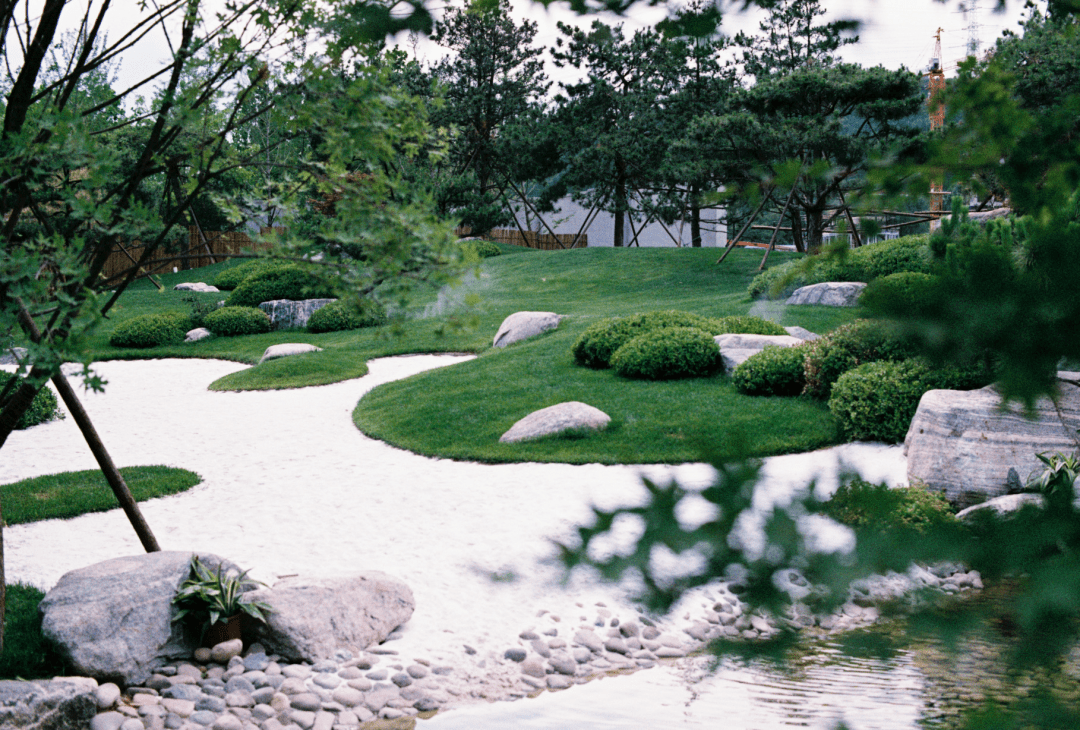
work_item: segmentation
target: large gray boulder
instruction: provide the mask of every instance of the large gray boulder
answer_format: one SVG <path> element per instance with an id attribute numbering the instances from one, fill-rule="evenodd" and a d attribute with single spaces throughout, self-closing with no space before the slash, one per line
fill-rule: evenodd
<path id="1" fill-rule="evenodd" d="M 20 681 L 10 680 L 0 681 L 0 730 L 87 730 L 98 709 L 94 694 L 98 684 L 94 679 L 85 677 L 61 677 L 51 680 Z"/>
<path id="2" fill-rule="evenodd" d="M 217 287 L 201 282 L 185 282 L 174 285 L 174 291 L 188 291 L 204 293 L 215 293 L 220 291 Z"/>
<path id="3" fill-rule="evenodd" d="M 306 343 L 282 343 L 266 348 L 258 364 L 271 360 L 305 353 L 322 351 L 322 348 Z"/>
<path id="4" fill-rule="evenodd" d="M 260 308 L 270 316 L 271 330 L 298 329 L 305 328 L 312 314 L 319 309 L 336 300 L 332 298 L 323 299 L 291 300 L 272 300 L 258 304 Z"/>
<path id="5" fill-rule="evenodd" d="M 807 305 L 812 304 L 839 307 L 852 307 L 857 305 L 859 297 L 867 284 L 859 282 L 824 282 L 798 288 L 786 301 L 787 305 Z"/>
<path id="6" fill-rule="evenodd" d="M 42 617 L 42 632 L 79 673 L 104 681 L 113 681 L 123 685 L 138 684 L 148 679 L 155 670 L 182 658 L 190 658 L 195 647 L 184 634 L 182 626 L 171 621 L 176 612 L 171 602 L 178 588 L 189 575 L 191 552 L 165 551 L 112 559 L 66 573 L 46 595 L 39 607 Z M 223 563 L 227 570 L 240 570 L 232 563 L 213 555 L 200 554 L 200 559 L 212 569 Z"/>
<path id="7" fill-rule="evenodd" d="M 725 372 L 730 373 L 736 367 L 753 355 L 758 353 L 767 347 L 792 347 L 802 344 L 804 340 L 794 336 L 785 335 L 724 334 L 715 336 L 714 340 L 719 347 L 724 366 Z"/>
<path id="8" fill-rule="evenodd" d="M 266 602 L 271 608 L 266 624 L 259 627 L 261 642 L 270 653 L 276 653 L 292 661 L 314 662 L 331 657 L 336 649 L 343 648 L 358 652 L 382 641 L 395 629 L 410 618 L 415 608 L 413 594 L 405 582 L 381 572 L 371 571 L 350 578 L 330 579 L 289 578 L 278 582 L 271 588 L 261 588 L 246 595 L 245 600 Z"/>
<path id="9" fill-rule="evenodd" d="M 965 507 L 1018 490 L 1031 474 L 1043 466 L 1034 454 L 1047 451 L 1069 453 L 1077 449 L 1076 433 L 1080 425 L 1080 388 L 1062 381 L 1061 396 L 1056 407 L 1049 398 L 1036 401 L 1034 420 L 1026 418 L 1022 404 L 1014 403 L 1001 410 L 1001 397 L 993 386 L 971 391 L 931 390 L 923 395 L 905 440 L 909 480 L 918 479 L 945 493 L 950 502 Z"/>
<path id="10" fill-rule="evenodd" d="M 493 340 L 493 347 L 505 347 L 512 343 L 532 337 L 557 327 L 563 316 L 550 312 L 519 311 L 506 317 L 500 326 Z"/>
<path id="11" fill-rule="evenodd" d="M 500 437 L 500 443 L 511 443 L 572 430 L 586 429 L 601 430 L 607 426 L 611 419 L 606 413 L 592 406 L 575 401 L 558 404 L 533 412 L 518 421 Z"/>

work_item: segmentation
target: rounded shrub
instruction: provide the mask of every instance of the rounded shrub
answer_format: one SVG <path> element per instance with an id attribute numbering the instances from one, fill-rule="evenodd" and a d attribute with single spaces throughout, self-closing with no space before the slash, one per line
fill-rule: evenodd
<path id="1" fill-rule="evenodd" d="M 50 421 L 64 418 L 64 414 L 59 408 L 56 396 L 49 387 L 45 385 L 37 394 L 31 402 L 30 406 L 24 413 L 14 427 L 19 430 L 26 429 Z M 11 380 L 18 377 L 12 373 L 0 371 L 0 391 L 1 393 Z"/>
<path id="2" fill-rule="evenodd" d="M 369 299 L 360 300 L 359 305 L 343 300 L 337 300 L 326 305 L 312 313 L 307 325 L 308 332 L 319 333 L 349 330 L 383 325 L 386 321 L 386 310 L 380 303 Z"/>
<path id="3" fill-rule="evenodd" d="M 823 514 L 854 528 L 875 528 L 882 532 L 898 529 L 911 530 L 922 533 L 930 529 L 956 524 L 956 520 L 951 508 L 943 493 L 929 490 L 925 484 L 915 483 L 908 487 L 890 488 L 885 485 L 876 485 L 857 479 L 842 485 L 823 506 Z"/>
<path id="4" fill-rule="evenodd" d="M 787 331 L 780 324 L 755 316 L 743 315 L 741 316 L 728 316 L 715 319 L 713 325 L 706 330 L 714 335 L 727 334 L 745 334 L 768 335 L 788 335 Z"/>
<path id="5" fill-rule="evenodd" d="M 805 346 L 786 347 L 774 347 L 770 346 L 749 358 L 735 368 L 732 374 L 732 382 L 738 390 L 746 395 L 767 396 L 793 396 L 801 394 L 805 385 L 804 360 L 806 350 Z"/>
<path id="6" fill-rule="evenodd" d="M 865 287 L 858 302 L 875 313 L 887 316 L 919 316 L 933 311 L 941 302 L 941 293 L 935 285 L 936 279 L 930 274 L 918 272 L 900 272 L 876 279 Z"/>
<path id="7" fill-rule="evenodd" d="M 844 434 L 849 440 L 867 440 L 897 443 L 904 440 L 923 394 L 932 389 L 966 390 L 985 386 L 991 379 L 986 369 L 978 366 L 960 367 L 952 366 L 933 368 L 921 360 L 910 359 L 898 362 L 879 361 L 863 364 L 841 375 L 833 387 L 828 407 L 837 419 Z"/>
<path id="8" fill-rule="evenodd" d="M 269 316 L 263 311 L 255 307 L 237 306 L 226 306 L 212 312 L 204 317 L 203 325 L 214 334 L 220 336 L 234 336 L 254 334 L 269 332 L 271 325 Z"/>
<path id="9" fill-rule="evenodd" d="M 471 254 L 477 258 L 483 259 L 501 255 L 501 249 L 493 242 L 481 240 L 471 240 L 461 242 L 462 253 L 467 256 Z"/>
<path id="10" fill-rule="evenodd" d="M 219 272 L 211 284 L 221 290 L 233 290 L 249 276 L 274 267 L 284 265 L 280 262 L 269 259 L 250 259 Z"/>
<path id="11" fill-rule="evenodd" d="M 656 380 L 706 376 L 715 373 L 723 366 L 718 347 L 710 334 L 703 330 L 691 327 L 671 327 L 651 331 L 632 339 L 621 346 L 612 356 L 610 362 L 616 373 L 623 377 Z"/>
<path id="12" fill-rule="evenodd" d="M 829 398 L 834 382 L 844 373 L 865 363 L 885 360 L 898 361 L 914 356 L 914 351 L 898 337 L 890 332 L 882 323 L 866 320 L 857 320 L 840 327 L 807 345 L 805 360 L 805 374 L 806 382 L 804 393 L 822 400 Z"/>
<path id="13" fill-rule="evenodd" d="M 226 305 L 255 307 L 263 302 L 275 300 L 302 300 L 312 298 L 326 298 L 334 296 L 332 289 L 313 272 L 298 265 L 289 264 L 276 266 L 254 273 L 243 280 L 233 291 L 226 300 Z"/>
<path id="14" fill-rule="evenodd" d="M 176 312 L 140 315 L 117 324 L 110 336 L 109 342 L 113 347 L 130 348 L 146 348 L 182 342 L 191 326 L 190 318 L 184 313 Z"/>

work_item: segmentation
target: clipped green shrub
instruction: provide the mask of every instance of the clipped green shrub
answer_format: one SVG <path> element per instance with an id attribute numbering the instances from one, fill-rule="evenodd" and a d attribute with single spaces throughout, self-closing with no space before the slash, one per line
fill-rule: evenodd
<path id="1" fill-rule="evenodd" d="M 882 532 L 898 529 L 915 531 L 921 533 L 940 527 L 956 524 L 956 519 L 943 493 L 929 490 L 925 484 L 917 483 L 907 487 L 890 488 L 885 485 L 876 485 L 857 479 L 842 485 L 823 506 L 825 515 L 854 528 L 874 528 Z"/>
<path id="2" fill-rule="evenodd" d="M 110 336 L 109 342 L 113 347 L 130 348 L 146 348 L 182 342 L 191 326 L 190 319 L 187 314 L 180 312 L 170 312 L 140 315 L 117 324 Z"/>
<path id="3" fill-rule="evenodd" d="M 966 390 L 982 387 L 990 381 L 988 371 L 981 367 L 931 367 L 923 361 L 911 359 L 898 362 L 884 361 L 865 363 L 841 375 L 833 386 L 828 406 L 836 418 L 845 436 L 850 440 L 866 440 L 896 443 L 904 440 L 923 394 L 932 389 Z"/>
<path id="4" fill-rule="evenodd" d="M 622 377 L 655 380 L 708 376 L 718 371 L 723 366 L 719 351 L 712 335 L 702 329 L 691 327 L 669 327 L 651 331 L 634 338 L 622 345 L 611 357 L 610 363 L 615 372 Z"/>
<path id="5" fill-rule="evenodd" d="M 59 408 L 56 396 L 47 385 L 41 389 L 31 402 L 30 406 L 15 425 L 16 429 L 22 430 L 50 421 L 64 418 L 64 414 Z M 16 378 L 15 374 L 0 370 L 0 393 L 4 390 L 10 380 Z"/>
<path id="6" fill-rule="evenodd" d="M 379 326 L 385 323 L 387 317 L 385 308 L 378 302 L 369 299 L 365 299 L 360 301 L 358 306 L 352 302 L 344 300 L 337 300 L 326 305 L 312 313 L 307 325 L 308 332 L 319 333 L 357 329 L 367 327 Z"/>
<path id="7" fill-rule="evenodd" d="M 764 296 L 780 298 L 787 296 L 797 288 L 811 284 L 830 281 L 853 281 L 870 282 L 881 277 L 901 272 L 929 273 L 933 258 L 930 250 L 928 235 L 922 234 L 869 244 L 849 251 L 842 258 L 832 254 L 825 254 L 806 259 L 791 261 L 768 269 L 755 277 L 748 287 L 748 294 L 754 298 Z"/>
<path id="8" fill-rule="evenodd" d="M 792 347 L 775 347 L 771 346 L 752 356 L 735 368 L 732 374 L 732 381 L 736 388 L 744 394 L 759 396 L 793 396 L 801 394 L 805 386 L 804 362 L 805 354 L 805 345 Z"/>
<path id="9" fill-rule="evenodd" d="M 935 286 L 935 279 L 934 275 L 918 272 L 901 272 L 875 279 L 865 288 L 860 296 L 859 303 L 875 313 L 886 316 L 919 316 L 934 310 L 941 302 L 941 292 Z"/>
<path id="10" fill-rule="evenodd" d="M 255 307 L 263 302 L 275 300 L 301 300 L 313 298 L 327 298 L 335 296 L 333 290 L 313 272 L 298 265 L 292 264 L 272 267 L 255 273 L 244 279 L 233 291 L 226 300 L 226 305 Z"/>
<path id="11" fill-rule="evenodd" d="M 632 339 L 655 330 L 677 327 L 687 327 L 699 329 L 712 335 L 736 333 L 776 335 L 787 335 L 786 331 L 778 324 L 753 316 L 733 316 L 718 318 L 711 318 L 691 313 L 672 310 L 662 310 L 626 317 L 604 319 L 588 327 L 573 345 L 572 352 L 578 364 L 599 369 L 609 367 L 612 354 Z"/>
<path id="12" fill-rule="evenodd" d="M 243 306 L 225 306 L 214 311 L 204 317 L 203 325 L 214 334 L 220 336 L 234 336 L 254 334 L 269 332 L 271 325 L 269 316 L 259 308 Z"/>
<path id="13" fill-rule="evenodd" d="M 897 361 L 909 358 L 916 353 L 898 337 L 890 333 L 884 324 L 868 320 L 857 320 L 836 329 L 806 346 L 804 366 L 806 383 L 804 393 L 822 400 L 828 399 L 835 381 L 844 373 L 866 363 L 884 360 Z"/>
<path id="14" fill-rule="evenodd" d="M 467 256 L 471 254 L 477 258 L 483 259 L 501 255 L 501 251 L 495 243 L 489 241 L 479 240 L 470 240 L 461 242 L 462 253 Z"/>
<path id="15" fill-rule="evenodd" d="M 271 259 L 249 259 L 235 266 L 220 271 L 211 284 L 221 290 L 233 290 L 243 282 L 247 277 L 272 268 L 288 265 Z"/>

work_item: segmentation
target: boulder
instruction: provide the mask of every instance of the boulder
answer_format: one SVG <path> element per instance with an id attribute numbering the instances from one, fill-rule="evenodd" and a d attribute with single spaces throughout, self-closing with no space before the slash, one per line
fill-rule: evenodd
<path id="1" fill-rule="evenodd" d="M 824 282 L 798 288 L 786 301 L 787 305 L 806 305 L 811 304 L 840 307 L 852 307 L 857 305 L 859 297 L 867 284 L 859 282 Z"/>
<path id="2" fill-rule="evenodd" d="M 1042 471 L 1043 465 L 1034 455 L 1045 451 L 1069 453 L 1077 449 L 1076 433 L 1080 425 L 1080 388 L 1064 382 L 1057 406 L 1048 398 L 1039 399 L 1035 405 L 1034 420 L 1026 418 L 1022 404 L 1014 403 L 1001 410 L 1001 397 L 993 385 L 971 391 L 931 390 L 923 395 L 906 437 L 904 446 L 909 480 L 921 480 L 932 488 L 943 491 L 951 503 L 965 507 L 1018 490 L 1033 472 Z M 1059 373 L 1060 378 L 1076 374 Z"/>
<path id="3" fill-rule="evenodd" d="M 123 685 L 140 684 L 156 670 L 177 660 L 190 658 L 195 647 L 180 625 L 172 622 L 175 610 L 171 602 L 178 588 L 189 575 L 191 552 L 164 551 L 112 559 L 66 573 L 46 595 L 39 607 L 42 617 L 42 631 L 78 673 Z M 214 555 L 200 555 L 200 559 L 213 569 L 224 563 L 225 568 L 240 571 L 237 566 Z"/>
<path id="4" fill-rule="evenodd" d="M 1034 505 L 1040 508 L 1044 508 L 1046 501 L 1042 495 L 1033 493 L 1019 493 L 1000 496 L 979 504 L 963 509 L 956 514 L 956 518 L 962 522 L 968 523 L 973 522 L 977 514 L 991 510 L 999 517 L 1005 517 L 1020 510 L 1027 505 Z"/>
<path id="5" fill-rule="evenodd" d="M 212 333 L 206 328 L 200 327 L 189 331 L 186 333 L 185 342 L 195 342 L 210 337 Z"/>
<path id="6" fill-rule="evenodd" d="M 21 681 L 0 680 L 0 730 L 85 730 L 90 724 L 98 709 L 95 697 L 97 681 L 86 677 L 60 677 L 50 680 Z"/>
<path id="7" fill-rule="evenodd" d="M 217 287 L 201 282 L 187 282 L 174 285 L 174 291 L 187 291 L 212 293 L 221 291 Z"/>
<path id="8" fill-rule="evenodd" d="M 550 312 L 521 311 L 510 315 L 501 324 L 493 340 L 493 347 L 504 347 L 518 341 L 533 337 L 546 331 L 557 327 L 563 316 Z"/>
<path id="9" fill-rule="evenodd" d="M 729 373 L 737 366 L 753 355 L 768 347 L 790 347 L 802 344 L 804 340 L 794 336 L 739 334 L 724 334 L 713 337 L 719 347 L 724 364 L 725 372 Z"/>
<path id="10" fill-rule="evenodd" d="M 822 336 L 799 326 L 786 326 L 784 328 L 790 336 L 796 337 L 805 341 L 810 341 L 818 339 Z"/>
<path id="11" fill-rule="evenodd" d="M 266 349 L 258 364 L 271 360 L 304 353 L 322 351 L 322 348 L 306 343 L 282 343 L 280 344 L 271 346 Z"/>
<path id="12" fill-rule="evenodd" d="M 272 300 L 259 304 L 259 308 L 266 312 L 270 318 L 272 330 L 297 329 L 305 328 L 312 314 L 324 306 L 336 300 L 331 298 L 324 299 L 290 300 Z"/>
<path id="13" fill-rule="evenodd" d="M 381 572 L 372 571 L 348 578 L 332 579 L 288 578 L 280 581 L 270 588 L 262 588 L 248 593 L 245 600 L 266 602 L 271 608 L 266 624 L 259 627 L 260 642 L 268 653 L 276 653 L 291 661 L 315 662 L 332 657 L 337 649 L 344 648 L 356 652 L 383 641 L 393 630 L 411 617 L 415 606 L 412 592 L 404 582 Z"/>
<path id="14" fill-rule="evenodd" d="M 581 402 L 572 401 L 558 404 L 533 412 L 518 421 L 500 437 L 500 443 L 512 443 L 571 430 L 584 429 L 603 430 L 611 420 L 607 414 L 596 408 Z"/>

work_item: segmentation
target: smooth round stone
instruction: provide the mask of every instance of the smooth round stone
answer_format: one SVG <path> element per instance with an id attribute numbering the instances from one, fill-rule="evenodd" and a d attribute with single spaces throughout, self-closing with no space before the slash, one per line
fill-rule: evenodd
<path id="1" fill-rule="evenodd" d="M 420 664 L 413 664 L 406 668 L 407 673 L 414 679 L 422 679 L 428 676 L 429 672 L 428 668 Z"/>
<path id="2" fill-rule="evenodd" d="M 261 723 L 268 719 L 277 715 L 277 712 L 267 704 L 258 704 L 251 709 L 252 717 L 256 723 Z"/>
<path id="3" fill-rule="evenodd" d="M 279 690 L 287 679 L 284 675 L 277 674 L 275 675 L 268 675 L 266 678 L 266 686 Z"/>
<path id="4" fill-rule="evenodd" d="M 628 654 L 629 650 L 623 639 L 616 637 L 611 637 L 604 642 L 604 646 L 605 650 L 615 653 L 622 654 Z"/>
<path id="5" fill-rule="evenodd" d="M 103 709 L 111 707 L 119 700 L 121 693 L 119 687 L 113 683 L 106 683 L 97 687 L 95 691 L 95 701 L 99 709 Z"/>
<path id="6" fill-rule="evenodd" d="M 180 684 L 197 684 L 199 680 L 193 676 L 187 675 L 177 675 L 175 676 L 166 678 L 167 685 L 170 686 Z M 160 682 L 156 682 L 155 684 L 160 686 Z"/>
<path id="7" fill-rule="evenodd" d="M 225 688 L 227 693 L 239 691 L 253 692 L 256 688 L 250 680 L 242 676 L 237 676 L 229 679 L 225 684 Z"/>
<path id="8" fill-rule="evenodd" d="M 179 715 L 169 712 L 164 719 L 164 726 L 169 730 L 178 730 L 184 726 L 185 722 L 184 718 Z"/>
<path id="9" fill-rule="evenodd" d="M 282 670 L 281 665 L 274 661 L 270 661 L 264 671 L 268 676 L 274 676 L 282 674 Z"/>
<path id="10" fill-rule="evenodd" d="M 572 654 L 576 662 L 580 664 L 587 663 L 591 658 L 591 653 L 589 650 L 582 647 L 577 647 L 572 650 Z"/>
<path id="11" fill-rule="evenodd" d="M 338 665 L 336 662 L 329 660 L 322 660 L 311 666 L 311 671 L 317 673 L 324 673 L 328 672 L 333 673 L 338 670 Z"/>
<path id="12" fill-rule="evenodd" d="M 347 667 L 340 670 L 337 674 L 340 677 L 344 680 L 356 679 L 363 676 L 361 671 L 354 666 L 352 667 Z"/>
<path id="13" fill-rule="evenodd" d="M 352 713 L 357 717 L 360 723 L 370 722 L 376 718 L 375 714 L 367 708 L 363 706 L 352 708 Z"/>
<path id="14" fill-rule="evenodd" d="M 377 682 L 380 681 L 386 680 L 390 673 L 385 669 L 379 669 L 367 673 L 365 676 L 369 679 Z"/>
<path id="15" fill-rule="evenodd" d="M 420 712 L 428 712 L 436 710 L 439 708 L 439 703 L 433 698 L 429 696 L 419 698 L 414 704 L 413 707 Z"/>
<path id="16" fill-rule="evenodd" d="M 212 666 L 207 669 L 206 674 L 207 678 L 212 679 L 221 680 L 225 672 L 225 668 L 220 666 Z"/>
<path id="17" fill-rule="evenodd" d="M 211 660 L 218 663 L 225 664 L 229 663 L 234 657 L 238 657 L 243 648 L 242 640 L 238 639 L 234 639 L 228 641 L 222 642 L 211 648 Z"/>
<path id="18" fill-rule="evenodd" d="M 532 631 L 524 631 L 519 634 L 519 639 L 530 641 L 540 639 L 539 635 Z"/>
<path id="19" fill-rule="evenodd" d="M 538 678 L 542 678 L 546 676 L 546 671 L 543 662 L 538 658 L 534 657 L 530 657 L 521 662 L 521 670 L 523 674 Z"/>
<path id="20" fill-rule="evenodd" d="M 372 690 L 373 684 L 371 680 L 364 678 L 358 678 L 356 679 L 352 679 L 347 682 L 348 686 L 353 688 L 362 692 L 366 692 Z"/>
<path id="21" fill-rule="evenodd" d="M 551 665 L 559 674 L 572 676 L 577 672 L 578 663 L 572 658 L 564 654 L 552 656 L 549 662 Z"/>
<path id="22" fill-rule="evenodd" d="M 315 712 L 294 709 L 290 713 L 290 719 L 302 728 L 311 728 L 314 724 L 316 716 Z"/>
<path id="23" fill-rule="evenodd" d="M 439 666 L 432 669 L 433 673 L 437 675 L 449 675 L 454 671 L 452 666 Z"/>
<path id="24" fill-rule="evenodd" d="M 357 689 L 349 686 L 342 686 L 335 689 L 332 695 L 333 701 L 337 702 L 347 707 L 354 707 L 362 703 L 363 699 L 363 693 Z"/>
<path id="25" fill-rule="evenodd" d="M 249 708 L 254 706 L 255 702 L 251 693 L 243 690 L 237 690 L 226 695 L 224 700 L 227 707 L 240 707 Z"/>
<path id="26" fill-rule="evenodd" d="M 251 694 L 252 698 L 256 704 L 261 704 L 268 705 L 270 701 L 276 692 L 275 688 L 268 686 L 254 690 L 256 691 Z"/>
<path id="27" fill-rule="evenodd" d="M 161 694 L 167 698 L 196 701 L 203 696 L 203 689 L 195 685 L 183 684 L 178 684 L 165 689 Z"/>
<path id="28" fill-rule="evenodd" d="M 291 703 L 289 699 L 286 695 L 279 692 L 272 697 L 269 703 L 270 707 L 274 709 L 279 713 L 290 708 L 291 707 Z"/>
<path id="29" fill-rule="evenodd" d="M 298 710 L 307 711 L 315 711 L 321 709 L 322 700 L 316 695 L 312 693 L 304 693 L 293 696 L 290 700 L 291 707 Z"/>
<path id="30" fill-rule="evenodd" d="M 334 674 L 324 673 L 316 675 L 313 681 L 314 684 L 327 689 L 334 689 L 342 682 L 341 678 Z"/>
<path id="31" fill-rule="evenodd" d="M 552 650 L 556 650 L 566 648 L 567 644 L 566 640 L 562 638 L 555 638 L 548 641 L 547 644 L 548 648 Z"/>
<path id="32" fill-rule="evenodd" d="M 426 695 L 426 690 L 415 684 L 413 685 L 402 689 L 400 695 L 403 699 L 410 702 L 414 702 L 422 697 Z"/>
<path id="33" fill-rule="evenodd" d="M 189 676 L 199 680 L 203 678 L 203 671 L 198 667 L 191 664 L 184 663 L 176 666 L 176 671 L 173 676 Z"/>
<path id="34" fill-rule="evenodd" d="M 266 669 L 270 663 L 269 659 L 265 653 L 259 652 L 243 657 L 243 663 L 247 671 L 262 671 Z"/>
<path id="35" fill-rule="evenodd" d="M 548 646 L 543 640 L 538 639 L 531 642 L 531 647 L 536 653 L 545 658 L 549 658 L 551 656 L 551 652 Z"/>
<path id="36" fill-rule="evenodd" d="M 408 673 L 400 672 L 395 674 L 391 677 L 391 681 L 397 686 L 402 688 L 407 687 L 413 683 L 413 679 Z"/>
<path id="37" fill-rule="evenodd" d="M 203 696 L 195 702 L 194 707 L 195 711 L 209 711 L 217 713 L 224 712 L 227 706 L 227 702 L 224 698 L 212 696 Z"/>
<path id="38" fill-rule="evenodd" d="M 110 711 L 111 712 L 100 713 L 96 715 L 91 719 L 90 730 L 118 730 L 128 717 L 118 712 Z"/>
<path id="39" fill-rule="evenodd" d="M 310 676 L 312 672 L 310 667 L 305 665 L 287 665 L 282 668 L 282 674 L 289 678 L 295 678 L 304 679 Z"/>
<path id="40" fill-rule="evenodd" d="M 146 727 L 142 721 L 136 718 L 127 718 L 120 726 L 119 730 L 146 730 Z"/>
<path id="41" fill-rule="evenodd" d="M 188 700 L 166 698 L 162 700 L 162 705 L 168 712 L 176 715 L 182 718 L 188 718 L 195 710 L 195 702 Z"/>
<path id="42" fill-rule="evenodd" d="M 389 707 L 385 707 L 380 710 L 378 717 L 382 719 L 392 720 L 401 718 L 405 716 L 405 713 L 401 710 Z"/>
<path id="43" fill-rule="evenodd" d="M 246 671 L 240 678 L 245 679 L 250 682 L 251 682 L 255 689 L 268 686 L 269 682 L 269 679 L 263 671 L 260 670 Z"/>
<path id="44" fill-rule="evenodd" d="M 189 721 L 198 725 L 208 726 L 214 723 L 217 718 L 217 714 L 210 711 L 197 711 L 188 718 Z"/>
<path id="45" fill-rule="evenodd" d="M 504 658 L 517 663 L 523 662 L 527 656 L 526 650 L 520 647 L 510 647 L 504 654 Z"/>
<path id="46" fill-rule="evenodd" d="M 226 714 L 218 717 L 212 724 L 212 730 L 243 730 L 243 722 L 236 715 Z"/>
<path id="47" fill-rule="evenodd" d="M 355 667 L 359 670 L 365 671 L 371 669 L 378 661 L 378 657 L 361 657 L 356 662 Z"/>
<path id="48" fill-rule="evenodd" d="M 280 692 L 289 695 L 296 695 L 308 692 L 307 686 L 302 678 L 290 677 L 284 681 L 279 689 Z"/>
<path id="49" fill-rule="evenodd" d="M 549 689 L 556 690 L 566 689 L 574 684 L 573 680 L 563 675 L 553 674 L 546 678 L 547 685 Z"/>

